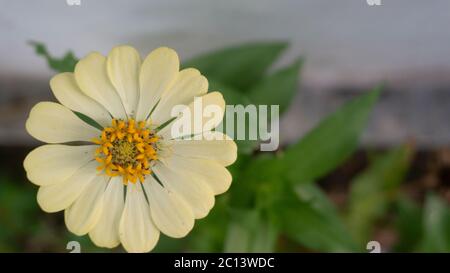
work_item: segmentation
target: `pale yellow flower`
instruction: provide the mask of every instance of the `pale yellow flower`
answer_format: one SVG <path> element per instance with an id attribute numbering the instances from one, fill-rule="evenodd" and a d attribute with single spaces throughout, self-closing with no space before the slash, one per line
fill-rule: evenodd
<path id="1" fill-rule="evenodd" d="M 222 118 L 225 106 L 222 95 L 217 92 L 207 93 L 208 81 L 197 69 L 189 68 L 179 71 L 179 59 L 175 51 L 164 47 L 154 50 L 142 61 L 138 52 L 130 46 L 120 46 L 115 48 L 105 57 L 98 53 L 91 53 L 77 63 L 74 73 L 61 73 L 51 78 L 50 87 L 60 104 L 52 102 L 41 102 L 34 106 L 26 123 L 26 129 L 35 138 L 48 144 L 39 147 L 29 153 L 23 163 L 29 180 L 40 187 L 37 196 L 40 207 L 47 212 L 65 211 L 65 222 L 69 230 L 78 236 L 89 234 L 92 241 L 100 247 L 113 248 L 121 243 L 128 252 L 148 252 L 154 248 L 161 232 L 171 237 L 178 238 L 186 236 L 194 226 L 194 220 L 205 217 L 214 205 L 214 196 L 227 191 L 233 178 L 225 167 L 236 161 L 237 151 L 235 143 L 221 133 L 198 130 L 193 133 L 214 136 L 220 140 L 172 140 L 170 127 L 175 121 L 163 128 L 159 127 L 171 119 L 171 109 L 180 104 L 191 107 L 195 96 L 204 98 L 203 107 L 214 105 L 220 106 Z M 79 112 L 95 120 L 104 130 L 98 129 L 81 120 L 74 112 Z M 215 123 L 208 131 L 219 124 Z"/>

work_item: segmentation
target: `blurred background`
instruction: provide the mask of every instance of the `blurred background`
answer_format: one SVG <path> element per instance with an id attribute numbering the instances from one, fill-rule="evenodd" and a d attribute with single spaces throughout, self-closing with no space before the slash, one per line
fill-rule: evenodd
<path id="1" fill-rule="evenodd" d="M 295 142 L 322 119 L 347 100 L 372 88 L 379 83 L 385 83 L 385 88 L 374 110 L 358 151 L 341 166 L 318 182 L 338 210 L 345 210 L 351 185 L 369 165 L 371 154 L 386 152 L 405 144 L 411 156 L 399 189 L 408 201 L 393 204 L 405 209 L 404 222 L 398 222 L 398 215 L 387 209 L 373 223 L 375 228 L 370 237 L 381 242 L 383 249 L 390 251 L 426 251 L 425 244 L 413 241 L 427 236 L 427 231 L 396 228 L 413 225 L 426 227 L 427 197 L 432 193 L 430 207 L 442 205 L 447 210 L 450 199 L 450 58 L 450 2 L 446 0 L 382 0 L 382 6 L 369 6 L 365 0 L 332 1 L 328 0 L 273 0 L 237 1 L 177 0 L 167 1 L 145 0 L 80 0 L 80 5 L 70 5 L 64 0 L 15 1 L 0 0 L 0 156 L 0 252 L 17 251 L 35 252 L 48 251 L 65 252 L 66 243 L 71 239 L 81 240 L 84 251 L 104 251 L 93 246 L 87 238 L 76 238 L 68 233 L 64 227 L 62 214 L 46 214 L 39 209 L 35 200 L 37 188 L 26 180 L 22 165 L 25 155 L 39 143 L 25 132 L 24 123 L 31 107 L 40 100 L 54 100 L 48 85 L 50 77 L 55 74 L 42 57 L 36 55 L 30 41 L 42 41 L 53 56 L 63 56 L 69 49 L 79 58 L 94 50 L 106 54 L 114 45 L 127 44 L 134 46 L 144 55 L 153 49 L 162 45 L 175 48 L 183 60 L 212 50 L 254 41 L 288 41 L 290 46 L 271 69 L 275 70 L 290 63 L 300 55 L 304 60 L 297 92 L 281 123 L 280 133 L 282 147 Z M 207 245 L 208 235 L 219 239 L 225 231 L 217 230 L 217 234 L 203 233 L 200 226 L 192 238 L 177 241 L 162 239 L 159 251 L 221 251 L 220 240 Z M 280 234 L 275 251 L 328 251 L 320 248 L 314 249 Z M 450 243 L 449 216 L 444 218 L 442 227 L 437 228 L 432 220 L 430 225 Z M 449 251 L 444 247 L 427 249 L 431 251 Z M 412 234 L 403 241 L 402 232 Z M 440 236 L 433 234 L 433 241 L 439 241 Z M 217 214 L 210 215 L 213 222 Z"/>

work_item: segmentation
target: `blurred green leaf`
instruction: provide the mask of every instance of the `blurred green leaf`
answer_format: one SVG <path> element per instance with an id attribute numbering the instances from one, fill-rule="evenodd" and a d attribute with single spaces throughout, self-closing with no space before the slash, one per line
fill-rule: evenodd
<path id="1" fill-rule="evenodd" d="M 295 94 L 297 92 L 299 76 L 303 62 L 302 60 L 298 60 L 289 66 L 281 69 L 270 75 L 264 78 L 253 87 L 249 92 L 248 96 L 253 103 L 259 105 L 279 105 L 280 114 L 284 113 L 291 103 Z"/>
<path id="2" fill-rule="evenodd" d="M 270 252 L 274 252 L 276 241 L 278 237 L 278 231 L 274 224 L 258 210 L 253 209 L 247 210 L 240 210 L 234 209 L 231 214 L 232 218 L 228 224 L 228 228 L 224 251 L 227 252 L 249 252 L 253 253 Z"/>
<path id="3" fill-rule="evenodd" d="M 377 88 L 360 96 L 347 103 L 337 111 L 320 122 L 320 124 L 306 135 L 297 143 L 287 148 L 283 159 L 284 173 L 289 180 L 294 183 L 306 183 L 311 182 L 333 170 L 351 155 L 357 147 L 359 137 L 366 125 L 370 113 L 381 91 Z"/>
<path id="4" fill-rule="evenodd" d="M 395 252 L 405 252 L 410 251 L 413 247 L 417 245 L 423 233 L 422 218 L 422 211 L 420 207 L 412 200 L 406 196 L 401 196 L 396 200 L 396 205 L 397 217 L 395 223 L 396 228 L 398 237 L 398 241 L 394 249 Z"/>
<path id="5" fill-rule="evenodd" d="M 224 195 L 217 196 L 215 205 L 207 217 L 196 221 L 195 226 L 191 233 L 186 237 L 187 243 L 186 248 L 177 250 L 177 252 L 183 251 L 196 252 L 222 252 L 224 248 L 224 243 L 230 216 L 229 213 L 228 198 L 228 194 L 222 194 Z M 180 239 L 171 239 L 175 241 Z"/>
<path id="6" fill-rule="evenodd" d="M 213 80 L 209 80 L 209 87 L 208 89 L 212 91 L 219 91 L 224 97 L 225 101 L 227 105 L 240 105 L 238 104 L 245 105 L 250 104 L 251 102 L 247 95 L 240 92 L 236 89 L 225 84 L 212 79 Z"/>
<path id="7" fill-rule="evenodd" d="M 377 156 L 365 171 L 357 176 L 351 185 L 348 212 L 348 222 L 352 233 L 360 244 L 365 244 L 369 240 L 372 233 L 374 224 L 379 218 L 385 214 L 398 189 L 399 184 L 403 181 L 406 173 L 409 168 L 412 150 L 410 146 L 405 145 L 378 156 Z"/>
<path id="8" fill-rule="evenodd" d="M 184 67 L 193 67 L 198 69 L 209 79 L 214 79 L 225 84 L 242 91 L 246 91 L 251 86 L 261 79 L 268 68 L 277 58 L 283 50 L 287 47 L 287 43 L 281 42 L 260 42 L 256 43 L 250 43 L 243 45 L 231 47 L 201 55 L 184 63 Z"/>
<path id="9" fill-rule="evenodd" d="M 277 158 L 272 154 L 262 154 L 258 156 L 239 156 L 238 162 L 240 166 L 240 169 L 238 173 L 233 173 L 233 182 L 230 189 L 230 205 L 235 208 L 255 208 L 264 209 L 270 207 L 277 202 L 283 185 L 280 180 L 278 162 Z"/>
<path id="10" fill-rule="evenodd" d="M 73 72 L 76 64 L 78 60 L 71 51 L 67 52 L 62 58 L 56 58 L 51 56 L 46 47 L 44 43 L 36 42 L 33 41 L 29 44 L 34 47 L 36 54 L 42 56 L 46 59 L 49 66 L 49 67 L 57 72 Z"/>
<path id="11" fill-rule="evenodd" d="M 441 252 L 446 253 L 450 252 L 450 210 L 447 202 L 435 194 L 433 193 L 429 193 L 426 198 L 423 213 L 423 231 L 424 229 L 423 239 L 420 245 L 419 251 L 424 252 Z"/>
<path id="12" fill-rule="evenodd" d="M 323 192 L 315 184 L 303 184 L 297 186 L 294 193 L 292 190 L 287 189 L 282 200 L 275 209 L 278 216 L 278 220 L 282 230 L 288 237 L 306 247 L 316 251 L 331 252 L 351 252 L 358 251 L 350 235 L 341 221 L 334 207 Z"/>
<path id="13" fill-rule="evenodd" d="M 34 192 L 31 186 L 29 187 L 23 187 L 22 181 L 14 180 L 8 176 L 0 175 L 0 252 L 18 251 L 17 247 L 21 247 L 17 243 L 22 237 L 33 232 L 37 227 L 36 217 L 37 205 Z"/>

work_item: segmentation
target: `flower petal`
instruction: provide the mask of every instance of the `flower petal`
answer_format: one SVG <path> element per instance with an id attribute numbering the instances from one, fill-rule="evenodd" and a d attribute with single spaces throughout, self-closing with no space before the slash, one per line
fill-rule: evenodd
<path id="1" fill-rule="evenodd" d="M 55 144 L 53 145 L 44 145 L 35 149 L 28 154 L 24 161 L 24 167 L 26 171 L 28 179 L 36 185 L 48 185 L 64 181 L 74 173 L 81 167 L 93 159 L 94 151 L 97 146 L 93 145 L 76 146 L 60 145 Z"/>
<path id="2" fill-rule="evenodd" d="M 220 132 L 209 132 L 203 135 L 203 139 L 199 140 L 191 139 L 193 140 L 174 140 L 168 141 L 173 153 L 184 157 L 208 159 L 217 161 L 224 166 L 227 166 L 235 162 L 237 158 L 237 146 L 234 141 L 224 134 Z"/>
<path id="3" fill-rule="evenodd" d="M 229 171 L 221 164 L 214 160 L 203 159 L 199 158 L 189 158 L 180 156 L 173 154 L 166 160 L 163 161 L 169 168 L 177 170 L 183 177 L 189 176 L 193 173 L 199 177 L 210 186 L 215 195 L 221 194 L 227 191 L 230 186 L 232 181 L 232 177 Z"/>
<path id="4" fill-rule="evenodd" d="M 125 205 L 121 218 L 119 226 L 119 234 L 120 240 L 124 248 L 129 252 L 147 252 L 153 249 L 159 238 L 160 231 L 155 226 L 151 219 L 149 207 L 140 184 L 128 183 Z"/>
<path id="5" fill-rule="evenodd" d="M 172 118 L 171 113 L 172 108 L 177 105 L 187 105 L 193 101 L 195 96 L 202 96 L 207 92 L 208 86 L 208 82 L 206 78 L 200 74 L 198 70 L 191 68 L 181 70 L 173 86 L 162 94 L 161 99 L 151 116 L 151 121 L 156 124 L 162 124 L 171 119 Z"/>
<path id="6" fill-rule="evenodd" d="M 202 218 L 206 216 L 214 205 L 214 194 L 211 188 L 203 181 L 199 177 L 192 174 L 188 176 L 182 176 L 174 170 L 170 169 L 162 164 L 156 164 L 153 168 L 154 172 L 165 187 L 181 196 L 184 200 L 189 205 L 193 212 L 196 219 Z"/>
<path id="7" fill-rule="evenodd" d="M 109 126 L 111 123 L 111 117 L 107 110 L 101 105 L 98 102 L 87 96 L 82 92 L 77 84 L 73 73 L 66 72 L 58 74 L 50 80 L 50 86 L 55 96 L 59 102 L 70 109 L 74 111 L 79 112 L 91 118 L 103 126 Z"/>
<path id="8" fill-rule="evenodd" d="M 103 203 L 105 189 L 109 181 L 109 177 L 101 175 L 98 175 L 94 180 L 89 183 L 79 197 L 69 208 L 65 210 L 65 222 L 68 229 L 73 233 L 79 236 L 86 234 L 91 230 L 92 230 L 97 223 L 102 213 L 104 202 Z"/>
<path id="9" fill-rule="evenodd" d="M 148 176 L 143 184 L 150 206 L 151 216 L 155 224 L 160 231 L 170 237 L 179 238 L 186 236 L 190 232 L 194 225 L 194 216 L 192 211 L 187 203 L 175 193 L 168 189 L 163 187 L 152 177 Z"/>
<path id="10" fill-rule="evenodd" d="M 141 58 L 138 52 L 132 46 L 119 46 L 112 49 L 107 58 L 107 71 L 111 82 L 117 91 L 122 101 L 126 111 L 129 116 L 134 116 L 136 113 L 136 109 L 139 96 L 139 75 L 141 64 Z"/>
<path id="11" fill-rule="evenodd" d="M 49 212 L 56 212 L 68 208 L 80 195 L 89 183 L 97 183 L 98 178 L 96 168 L 97 164 L 95 161 L 91 161 L 84 166 L 80 168 L 71 176 L 62 182 L 46 186 L 40 187 L 37 196 L 37 202 L 44 211 Z"/>
<path id="12" fill-rule="evenodd" d="M 177 53 L 171 49 L 166 47 L 162 47 L 152 51 L 145 59 L 142 64 L 139 77 L 140 87 L 140 97 L 139 99 L 136 117 L 137 120 L 146 120 L 150 112 L 159 100 L 162 93 L 170 87 L 176 79 L 179 69 L 179 59 Z"/>
<path id="13" fill-rule="evenodd" d="M 84 122 L 80 119 L 71 111 L 67 108 L 57 103 L 49 102 L 40 102 L 33 107 L 26 122 L 26 129 L 30 135 L 39 140 L 49 143 L 61 143 L 75 141 L 89 141 L 100 134 L 100 131 Z"/>
<path id="14" fill-rule="evenodd" d="M 172 139 L 187 135 L 195 135 L 210 131 L 218 126 L 222 121 L 225 109 L 225 102 L 221 93 L 217 92 L 212 92 L 200 97 L 196 97 L 194 101 L 189 104 L 183 113 L 180 113 L 178 117 L 168 125 L 158 132 L 166 139 Z M 189 134 L 180 134 L 175 127 L 181 126 L 189 128 Z M 188 116 L 184 116 L 186 113 Z"/>
<path id="15" fill-rule="evenodd" d="M 114 118 L 126 119 L 127 117 L 123 104 L 117 92 L 111 83 L 110 79 L 108 78 L 106 66 L 106 58 L 97 52 L 94 52 L 89 54 L 84 58 L 79 61 L 75 67 L 75 78 L 80 88 L 85 94 L 98 102 L 108 110 Z"/>
<path id="16" fill-rule="evenodd" d="M 95 226 L 89 233 L 90 238 L 97 246 L 111 248 L 118 246 L 120 244 L 119 231 L 119 225 L 124 206 L 124 186 L 120 177 L 112 177 L 105 191 L 103 200 L 104 204 L 103 210 L 99 220 Z"/>

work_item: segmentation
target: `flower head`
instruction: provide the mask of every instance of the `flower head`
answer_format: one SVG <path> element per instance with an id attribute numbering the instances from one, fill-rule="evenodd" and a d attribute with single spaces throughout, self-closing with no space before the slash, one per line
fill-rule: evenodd
<path id="1" fill-rule="evenodd" d="M 142 61 L 138 52 L 130 46 L 120 46 L 115 48 L 105 57 L 98 53 L 91 53 L 77 63 L 74 73 L 61 73 L 51 79 L 50 86 L 59 103 L 41 102 L 34 106 L 26 123 L 26 129 L 34 138 L 50 144 L 42 145 L 29 153 L 23 163 L 29 180 L 40 187 L 37 197 L 40 207 L 47 212 L 65 211 L 65 223 L 69 230 L 78 235 L 88 234 L 95 244 L 102 247 L 113 248 L 121 243 L 128 252 L 149 252 L 156 244 L 161 232 L 171 237 L 185 237 L 193 227 L 194 220 L 205 217 L 214 205 L 214 196 L 223 193 L 230 187 L 232 177 L 225 167 L 236 161 L 237 149 L 235 143 L 225 135 L 214 130 L 222 120 L 225 104 L 222 95 L 217 92 L 208 92 L 208 81 L 197 69 L 189 68 L 179 71 L 179 60 L 175 51 L 165 47 L 154 50 Z M 173 106 L 186 105 L 187 109 L 192 109 L 195 97 L 203 98 L 203 108 L 213 105 L 221 109 L 221 118 L 202 117 L 210 126 L 193 129 L 192 134 L 202 137 L 189 140 L 172 137 L 171 127 L 181 116 L 172 117 L 171 113 Z M 99 126 L 95 127 L 83 121 L 78 112 L 97 122 Z"/>

